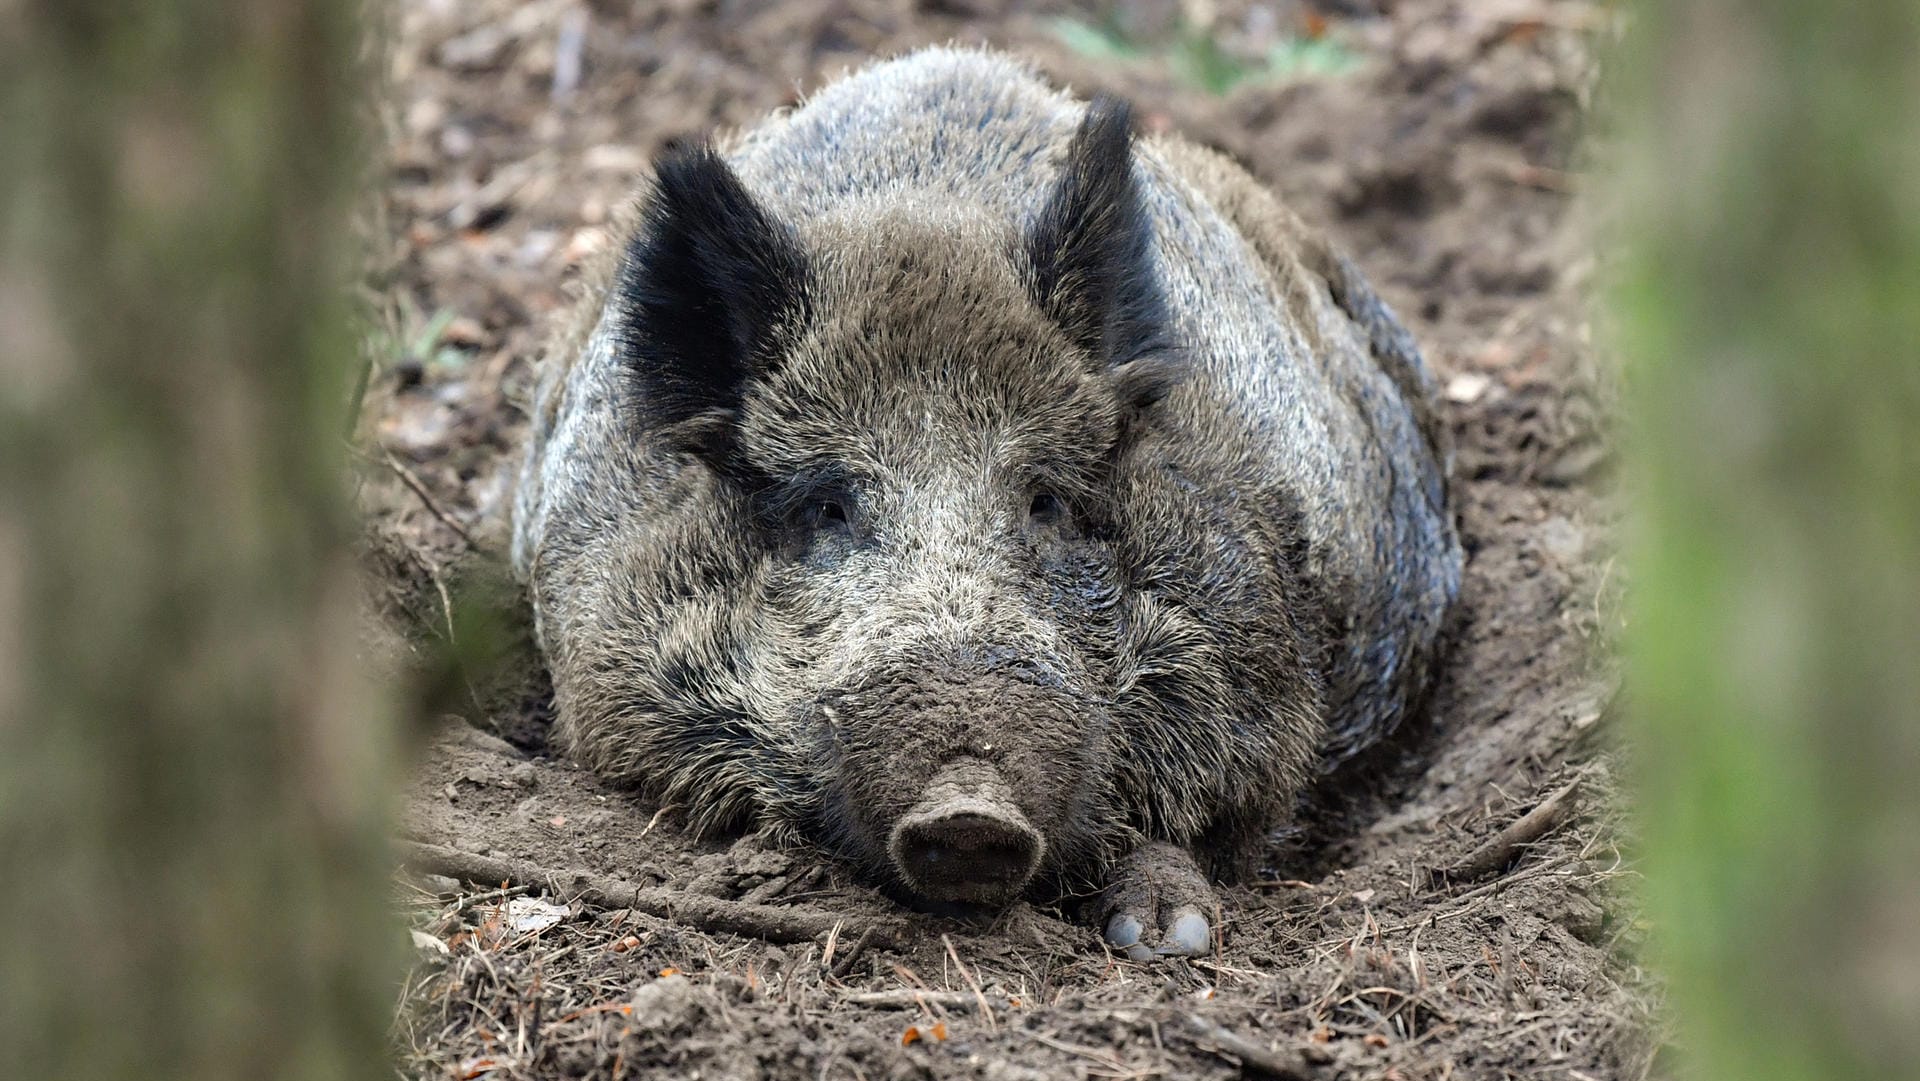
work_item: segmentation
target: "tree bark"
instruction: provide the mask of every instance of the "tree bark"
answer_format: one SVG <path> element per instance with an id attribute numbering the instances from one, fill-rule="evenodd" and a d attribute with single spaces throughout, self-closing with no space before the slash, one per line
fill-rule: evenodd
<path id="1" fill-rule="evenodd" d="M 381 836 L 394 751 L 385 694 L 359 673 L 354 632 L 361 601 L 343 492 L 342 432 L 357 344 L 346 292 L 350 199 L 361 170 L 358 6 L 350 0 L 9 0 L 0 14 L 0 538 L 0 1055 L 10 1076 L 41 1078 L 372 1078 L 388 1073 L 384 1047 L 401 934 L 388 910 Z"/>
<path id="2" fill-rule="evenodd" d="M 1629 242 L 1614 303 L 1629 371 L 1638 520 L 1630 648 L 1649 907 L 1679 1019 L 1681 1075 L 1734 1079 L 1920 1076 L 1920 746 L 1920 65 L 1920 6 L 1909 0 L 1861 0 L 1848 4 L 1696 2 L 1636 5 L 1627 65 L 1617 73 L 1628 155 L 1619 194 Z"/>

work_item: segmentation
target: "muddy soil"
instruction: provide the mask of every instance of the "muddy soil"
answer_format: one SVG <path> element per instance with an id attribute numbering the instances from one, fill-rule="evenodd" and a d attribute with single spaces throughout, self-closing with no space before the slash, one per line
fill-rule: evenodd
<path id="1" fill-rule="evenodd" d="M 373 289 L 386 323 L 362 418 L 367 504 L 392 590 L 433 598 L 481 552 L 500 552 L 524 401 L 543 332 L 649 156 L 669 141 L 751 121 L 866 59 L 951 39 L 1012 48 L 1064 86 L 1129 95 L 1149 128 L 1173 128 L 1232 154 L 1345 245 L 1416 332 L 1445 386 L 1469 565 L 1447 666 L 1426 716 L 1324 783 L 1251 880 L 1222 887 L 1223 944 L 1213 957 L 1140 965 L 1108 953 L 1069 900 L 972 922 L 906 912 L 815 851 L 775 848 L 752 836 L 703 844 L 683 834 L 673 811 L 600 784 L 550 751 L 536 671 L 524 691 L 444 721 L 419 760 L 405 810 L 410 840 L 563 872 L 541 889 L 495 892 L 423 874 L 401 879 L 419 953 L 397 1013 L 395 1043 L 404 1074 L 426 1077 L 984 1078 L 1305 1076 L 1331 1078 L 1640 1078 L 1656 1065 L 1658 989 L 1634 961 L 1639 942 L 1609 747 L 1614 680 L 1602 643 L 1619 625 L 1606 431 L 1610 383 L 1590 344 L 1585 302 L 1594 265 L 1580 234 L 1581 127 L 1610 15 L 1584 0 L 1407 0 L 1113 5 L 1112 31 L 1081 5 L 990 0 L 830 0 L 762 5 L 720 0 L 404 0 L 390 38 L 392 85 Z M 783 944 L 701 928 L 602 891 L 583 902 L 580 874 L 659 897 L 772 905 L 842 921 L 841 932 Z M 1448 872 L 1570 781 L 1569 814 L 1473 875 Z M 1195 76 L 1196 41 L 1215 75 Z"/>

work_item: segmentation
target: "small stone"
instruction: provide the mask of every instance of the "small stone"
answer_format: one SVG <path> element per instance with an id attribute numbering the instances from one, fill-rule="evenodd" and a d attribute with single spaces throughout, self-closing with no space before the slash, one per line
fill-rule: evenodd
<path id="1" fill-rule="evenodd" d="M 442 66 L 460 71 L 477 71 L 489 69 L 499 64 L 510 38 L 503 28 L 495 24 L 488 24 L 456 37 L 443 41 L 435 55 Z"/>
<path id="2" fill-rule="evenodd" d="M 630 1003 L 630 1016 L 635 1028 L 660 1033 L 691 1028 L 705 1011 L 704 1004 L 690 980 L 684 975 L 674 974 L 657 978 L 636 991 Z"/>
<path id="3" fill-rule="evenodd" d="M 1491 385 L 1491 380 L 1485 375 L 1475 372 L 1467 372 L 1455 376 L 1447 383 L 1444 393 L 1447 400 L 1460 404 L 1469 404 L 1481 398 Z"/>
<path id="4" fill-rule="evenodd" d="M 1536 537 L 1541 548 L 1556 561 L 1563 565 L 1572 566 L 1580 563 L 1587 545 L 1586 533 L 1565 516 L 1553 515 L 1542 521 L 1536 529 Z"/>

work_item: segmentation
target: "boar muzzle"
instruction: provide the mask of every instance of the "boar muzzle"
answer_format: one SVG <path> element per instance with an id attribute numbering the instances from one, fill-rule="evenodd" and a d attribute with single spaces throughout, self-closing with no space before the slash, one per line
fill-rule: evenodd
<path id="1" fill-rule="evenodd" d="M 1020 808 L 998 770 L 988 763 L 967 759 L 945 767 L 930 784 L 924 798 L 897 821 L 889 841 L 889 855 L 902 878 L 919 894 L 936 901 L 988 904 L 1004 902 L 1018 895 L 1037 870 L 1044 856 L 1045 840 Z"/>

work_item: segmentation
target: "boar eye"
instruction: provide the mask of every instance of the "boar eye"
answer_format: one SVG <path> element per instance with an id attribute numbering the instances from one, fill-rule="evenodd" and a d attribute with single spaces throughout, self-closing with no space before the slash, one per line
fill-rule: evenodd
<path id="1" fill-rule="evenodd" d="M 812 499 L 803 505 L 798 516 L 799 524 L 808 531 L 817 532 L 847 531 L 850 527 L 850 517 L 844 501 L 837 497 L 828 496 Z"/>
<path id="2" fill-rule="evenodd" d="M 1067 505 L 1059 496 L 1049 491 L 1041 490 L 1033 493 L 1031 497 L 1028 512 L 1030 523 L 1039 526 L 1054 526 L 1064 523 L 1069 517 Z"/>

